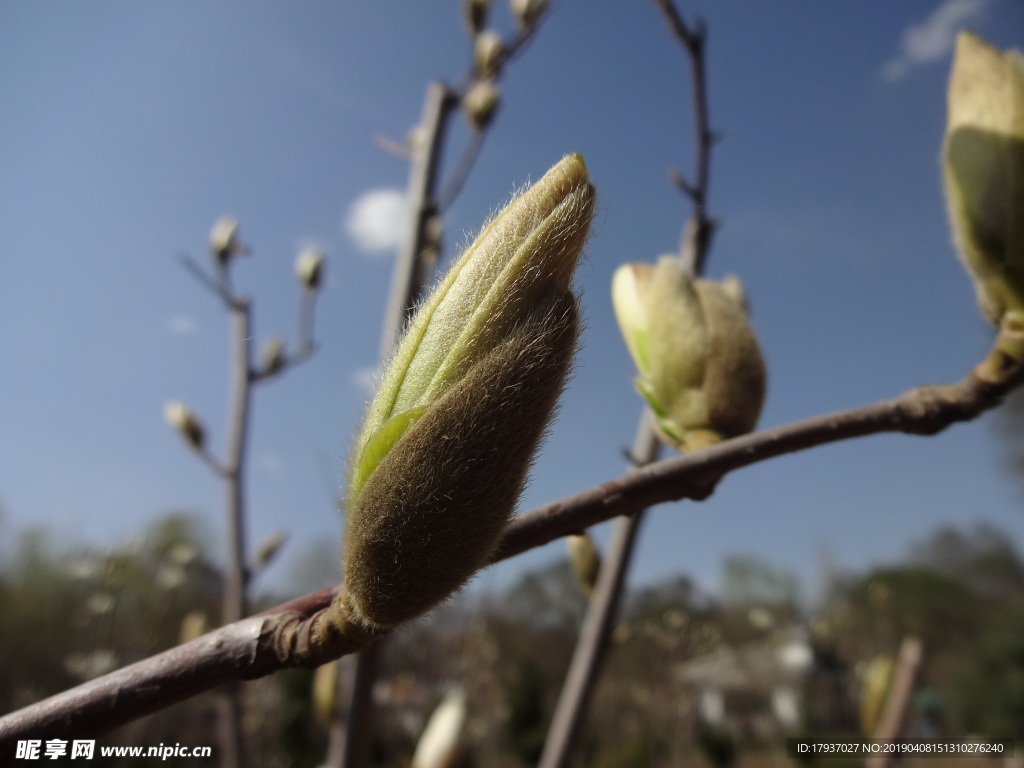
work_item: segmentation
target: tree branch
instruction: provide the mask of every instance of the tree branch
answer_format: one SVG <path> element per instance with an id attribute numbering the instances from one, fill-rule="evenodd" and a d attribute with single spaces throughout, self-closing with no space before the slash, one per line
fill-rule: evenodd
<path id="1" fill-rule="evenodd" d="M 339 585 L 291 601 L 257 616 L 217 629 L 196 640 L 114 672 L 0 718 L 0 756 L 13 750 L 17 739 L 34 739 L 80 737 L 103 732 L 229 681 L 258 678 L 289 667 L 313 667 L 363 648 L 377 637 L 341 620 L 344 630 L 335 630 L 337 617 L 329 615 L 342 601 L 332 601 Z M 690 454 L 656 462 L 583 491 L 520 514 L 508 526 L 492 564 L 619 515 L 629 515 L 654 504 L 686 498 L 704 498 L 713 484 L 731 471 L 778 456 L 825 444 L 880 433 L 934 434 L 956 422 L 970 420 L 998 405 L 1003 397 L 1024 379 L 1024 363 L 1004 366 L 998 377 L 971 372 L 959 384 L 918 387 L 886 401 L 812 418 L 734 438 Z"/>

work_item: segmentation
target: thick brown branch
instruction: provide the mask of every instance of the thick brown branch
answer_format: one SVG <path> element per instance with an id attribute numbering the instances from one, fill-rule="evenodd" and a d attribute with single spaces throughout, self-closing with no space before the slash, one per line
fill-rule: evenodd
<path id="1" fill-rule="evenodd" d="M 336 586 L 299 598 L 260 615 L 216 630 L 201 638 L 82 685 L 0 719 L 0 756 L 9 753 L 18 738 L 80 737 L 105 731 L 231 680 L 257 678 L 288 667 L 315 666 L 359 649 L 375 639 L 349 626 L 344 633 L 334 632 L 327 614 L 341 602 L 332 600 Z M 879 403 L 816 417 L 728 440 L 695 453 L 656 462 L 584 491 L 520 514 L 509 526 L 492 562 L 503 560 L 589 526 L 666 501 L 705 496 L 709 487 L 730 471 L 778 456 L 833 442 L 885 432 L 931 435 L 958 421 L 970 420 L 998 404 L 1003 396 L 1024 378 L 1024 365 L 1016 365 L 994 384 L 972 373 L 958 384 L 920 387 Z"/>

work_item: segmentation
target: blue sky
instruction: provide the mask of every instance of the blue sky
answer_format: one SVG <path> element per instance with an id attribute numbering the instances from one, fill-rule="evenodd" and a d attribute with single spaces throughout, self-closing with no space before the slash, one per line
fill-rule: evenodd
<path id="1" fill-rule="evenodd" d="M 427 78 L 458 79 L 470 53 L 457 2 L 279 3 L 227 0 L 165 4 L 110 0 L 102 4 L 0 4 L 0 233 L 0 527 L 5 537 L 29 526 L 48 526 L 60 540 L 115 544 L 169 510 L 196 510 L 221 531 L 219 484 L 162 422 L 163 403 L 179 398 L 201 414 L 217 451 L 224 441 L 228 325 L 220 304 L 179 266 L 179 252 L 205 259 L 207 232 L 221 214 L 235 215 L 254 254 L 237 267 L 237 282 L 255 301 L 256 344 L 272 333 L 294 338 L 298 296 L 291 265 L 300 247 L 315 243 L 329 254 L 329 274 L 316 316 L 321 350 L 311 362 L 256 392 L 251 447 L 251 528 L 253 541 L 278 528 L 294 536 L 268 578 L 281 584 L 312 547 L 339 541 L 341 522 L 333 503 L 376 356 L 392 251 L 367 251 L 352 229 L 386 247 L 389 213 L 406 184 L 406 162 L 380 149 L 375 136 L 401 141 L 419 118 Z M 739 273 L 747 288 L 771 373 L 765 426 L 885 398 L 918 384 L 959 379 L 981 355 L 990 338 L 949 243 L 938 166 L 952 31 L 965 24 L 1002 47 L 1024 44 L 1024 5 L 1010 0 L 879 3 L 682 3 L 685 15 L 708 20 L 711 121 L 723 133 L 712 160 L 711 210 L 722 219 L 708 274 Z M 562 0 L 502 82 L 503 104 L 472 175 L 445 222 L 449 254 L 516 188 L 571 151 L 583 152 L 599 194 L 599 212 L 579 277 L 588 322 L 576 375 L 521 505 L 527 508 L 622 473 L 621 447 L 631 443 L 640 405 L 607 297 L 611 274 L 621 261 L 651 260 L 675 247 L 688 206 L 666 179 L 668 167 L 692 168 L 691 100 L 685 58 L 652 2 Z M 682 571 L 713 587 L 723 553 L 750 553 L 794 570 L 811 586 L 826 560 L 849 570 L 896 557 L 940 524 L 993 520 L 1024 546 L 1024 511 L 990 416 L 934 438 L 874 437 L 778 459 L 730 476 L 707 503 L 664 505 L 648 517 L 634 575 L 641 582 Z M 484 573 L 475 583 L 486 588 L 563 554 L 558 543 Z M 499 1 L 492 16 L 499 31 L 510 32 L 507 11 Z M 467 132 L 459 123 L 446 158 L 455 158 Z M 385 205 L 355 206 L 370 193 Z"/>

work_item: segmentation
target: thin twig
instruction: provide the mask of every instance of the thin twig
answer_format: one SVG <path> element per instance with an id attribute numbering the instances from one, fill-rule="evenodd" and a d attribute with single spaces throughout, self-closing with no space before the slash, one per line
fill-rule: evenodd
<path id="1" fill-rule="evenodd" d="M 812 418 L 730 439 L 696 452 L 659 461 L 583 491 L 520 514 L 510 523 L 491 562 L 497 562 L 620 515 L 629 515 L 657 503 L 707 495 L 708 486 L 736 469 L 816 446 L 881 433 L 934 434 L 957 422 L 970 420 L 997 406 L 1005 395 L 1024 379 L 1024 363 L 1009 367 L 997 381 L 984 380 L 972 371 L 960 383 L 918 387 L 886 401 Z M 18 739 L 81 737 L 105 731 L 231 680 L 252 679 L 295 666 L 313 667 L 358 650 L 374 638 L 349 634 L 321 637 L 335 625 L 325 615 L 339 604 L 333 600 L 340 584 L 288 602 L 255 617 L 217 629 L 196 640 L 107 675 L 0 718 L 0 756 L 12 753 Z"/>
<path id="2" fill-rule="evenodd" d="M 205 270 L 188 254 L 180 253 L 178 257 L 184 268 L 189 272 L 205 287 L 212 292 L 225 303 L 227 307 L 232 308 L 235 298 L 223 281 L 214 278 L 207 274 Z"/>
<path id="3" fill-rule="evenodd" d="M 645 511 L 641 509 L 634 514 L 616 521 L 595 590 L 589 602 L 581 631 L 545 742 L 539 768 L 563 768 L 567 765 L 601 668 Z M 691 32 L 670 0 L 655 0 L 666 15 L 670 27 L 685 47 L 690 59 L 697 138 L 696 179 L 691 185 L 677 169 L 670 170 L 670 178 L 693 203 L 693 213 L 683 226 L 678 258 L 693 276 L 702 274 L 714 227 L 706 212 L 712 137 L 708 121 L 704 58 L 705 27 L 701 23 Z M 640 422 L 632 454 L 638 469 L 657 458 L 660 447 L 649 409 L 645 407 Z"/>
<path id="4" fill-rule="evenodd" d="M 707 202 L 710 173 L 711 148 L 717 139 L 709 124 L 705 54 L 706 26 L 700 21 L 692 28 L 687 25 L 671 0 L 654 0 L 664 14 L 668 27 L 681 43 L 688 54 L 693 97 L 696 146 L 695 170 L 692 183 L 687 180 L 679 170 L 670 173 L 670 179 L 691 201 L 693 208 L 692 214 L 683 230 L 680 242 L 680 253 L 691 273 L 699 275 L 703 272 L 703 262 L 707 255 L 716 224 L 707 211 Z"/>
<path id="5" fill-rule="evenodd" d="M 476 129 L 471 135 L 450 177 L 438 197 L 438 214 L 444 214 L 448 209 L 461 190 L 478 156 L 483 143 L 484 131 Z"/>

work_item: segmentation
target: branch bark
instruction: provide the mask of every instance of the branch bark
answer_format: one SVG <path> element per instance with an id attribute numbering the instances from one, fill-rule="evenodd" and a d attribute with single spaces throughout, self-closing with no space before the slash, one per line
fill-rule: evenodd
<path id="1" fill-rule="evenodd" d="M 17 739 L 80 738 L 100 733 L 232 680 L 254 679 L 289 667 L 314 667 L 363 648 L 377 637 L 349 624 L 344 633 L 333 632 L 334 623 L 325 617 L 339 585 L 288 602 L 257 616 L 217 629 L 198 639 L 99 678 L 0 718 L 0 755 L 13 754 Z M 999 404 L 1003 396 L 1024 379 L 1024 363 L 1007 367 L 997 380 L 971 372 L 960 383 L 918 387 L 890 400 L 808 419 L 727 440 L 694 453 L 656 462 L 588 489 L 520 514 L 509 526 L 491 563 L 505 559 L 619 515 L 629 515 L 657 503 L 687 498 L 706 498 L 708 488 L 732 470 L 819 445 L 880 433 L 934 434 L 956 422 L 972 419 Z"/>

